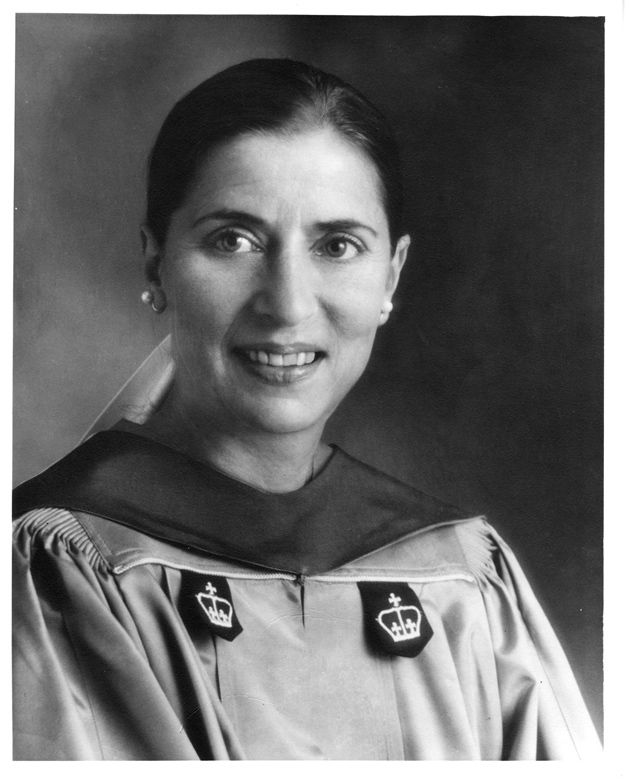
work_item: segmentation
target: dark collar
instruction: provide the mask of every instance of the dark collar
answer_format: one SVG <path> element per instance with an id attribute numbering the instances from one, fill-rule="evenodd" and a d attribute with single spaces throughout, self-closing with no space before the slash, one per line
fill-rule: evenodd
<path id="1" fill-rule="evenodd" d="M 284 494 L 267 493 L 240 482 L 171 448 L 132 432 L 127 429 L 99 432 L 49 469 L 14 489 L 13 512 L 16 517 L 36 508 L 59 507 L 95 514 L 180 546 L 276 570 L 310 575 L 329 571 L 428 526 L 468 518 L 466 514 L 356 460 L 337 447 L 328 465 L 313 481 L 296 491 Z"/>

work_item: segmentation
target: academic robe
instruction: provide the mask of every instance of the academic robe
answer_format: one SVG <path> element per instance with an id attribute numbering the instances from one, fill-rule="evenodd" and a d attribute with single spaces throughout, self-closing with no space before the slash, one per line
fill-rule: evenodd
<path id="1" fill-rule="evenodd" d="M 14 747 L 16 759 L 217 759 L 561 759 L 598 757 L 602 751 L 567 660 L 511 551 L 484 518 L 472 518 L 352 458 L 337 448 L 325 469 L 310 483 L 294 493 L 269 495 L 138 434 L 137 426 L 97 434 L 52 468 L 15 490 L 14 647 Z"/>

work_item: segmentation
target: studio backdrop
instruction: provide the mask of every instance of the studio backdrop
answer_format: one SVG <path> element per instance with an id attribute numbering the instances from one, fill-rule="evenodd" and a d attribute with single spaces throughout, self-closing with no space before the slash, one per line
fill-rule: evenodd
<path id="1" fill-rule="evenodd" d="M 602 364 L 603 18 L 185 16 L 21 14 L 17 16 L 14 482 L 31 477 L 72 449 L 104 406 L 163 336 L 158 321 L 140 301 L 143 284 L 139 227 L 144 215 L 147 153 L 164 118 L 176 100 L 202 80 L 229 65 L 254 57 L 287 57 L 307 61 L 354 84 L 389 115 L 402 148 L 411 250 L 390 321 L 381 331 L 369 369 L 329 425 L 327 437 L 351 453 L 437 497 L 476 513 L 484 513 L 516 550 L 568 654 L 596 724 L 601 728 Z"/>

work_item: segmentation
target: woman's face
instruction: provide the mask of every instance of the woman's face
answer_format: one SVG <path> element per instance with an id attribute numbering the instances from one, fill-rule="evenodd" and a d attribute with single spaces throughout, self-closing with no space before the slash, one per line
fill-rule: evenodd
<path id="1" fill-rule="evenodd" d="M 271 433 L 291 433 L 321 426 L 364 371 L 385 302 L 391 300 L 410 240 L 404 236 L 393 256 L 376 170 L 364 155 L 333 131 L 324 129 L 284 136 L 251 134 L 239 137 L 214 151 L 199 172 L 183 206 L 173 215 L 165 247 L 161 253 L 147 231 L 146 261 L 159 271 L 171 324 L 173 349 L 177 367 L 177 397 L 186 412 L 229 431 L 250 428 Z"/>

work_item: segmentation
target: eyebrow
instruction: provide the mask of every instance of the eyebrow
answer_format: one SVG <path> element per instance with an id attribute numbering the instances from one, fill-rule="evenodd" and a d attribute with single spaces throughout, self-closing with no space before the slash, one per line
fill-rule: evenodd
<path id="1" fill-rule="evenodd" d="M 378 238 L 378 233 L 372 227 L 352 219 L 338 219 L 336 220 L 316 223 L 315 227 L 324 232 L 331 232 L 354 229 L 364 229 L 371 233 L 374 237 Z"/>
<path id="2" fill-rule="evenodd" d="M 265 221 L 254 215 L 243 211 L 224 209 L 220 209 L 203 215 L 193 222 L 192 228 L 196 227 L 204 221 L 213 220 L 221 220 L 244 221 L 255 225 L 261 227 L 266 225 Z"/>
<path id="3" fill-rule="evenodd" d="M 193 222 L 193 229 L 204 221 L 215 220 L 221 220 L 242 221 L 260 227 L 266 227 L 267 223 L 261 218 L 247 212 L 227 209 L 220 209 L 203 215 Z M 327 232 L 344 231 L 354 229 L 363 229 L 371 233 L 374 237 L 378 238 L 378 233 L 371 227 L 365 224 L 349 218 L 347 218 L 315 223 L 315 228 L 322 232 Z"/>

